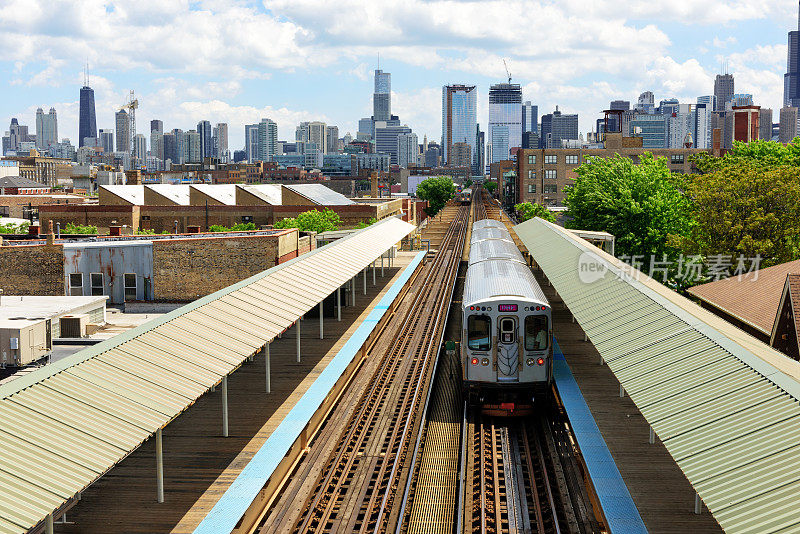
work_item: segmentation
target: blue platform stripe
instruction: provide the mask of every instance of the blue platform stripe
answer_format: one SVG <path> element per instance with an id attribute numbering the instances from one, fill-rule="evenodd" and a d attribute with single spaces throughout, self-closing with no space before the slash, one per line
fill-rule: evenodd
<path id="1" fill-rule="evenodd" d="M 194 534 L 217 534 L 232 531 L 249 506 L 292 446 L 333 387 L 353 360 L 357 353 L 424 258 L 426 253 L 420 251 L 403 271 L 398 279 L 385 294 L 375 308 L 359 326 L 268 438 L 195 530 Z"/>
<path id="2" fill-rule="evenodd" d="M 612 534 L 621 533 L 629 534 L 646 533 L 646 528 L 601 434 L 558 344 L 554 338 L 554 375 L 557 388 L 579 446 L 605 517 Z"/>

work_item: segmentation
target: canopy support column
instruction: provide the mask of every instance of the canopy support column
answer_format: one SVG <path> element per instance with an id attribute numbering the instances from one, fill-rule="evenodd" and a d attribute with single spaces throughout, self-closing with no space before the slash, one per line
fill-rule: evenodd
<path id="1" fill-rule="evenodd" d="M 365 267 L 362 272 L 363 274 L 363 293 L 366 297 L 367 293 L 367 268 Z"/>
<path id="2" fill-rule="evenodd" d="M 156 457 L 157 501 L 159 503 L 164 503 L 164 491 L 163 468 L 163 453 L 162 434 L 162 430 L 160 427 L 156 432 L 155 439 Z"/>
<path id="3" fill-rule="evenodd" d="M 652 427 L 653 426 L 650 426 L 649 431 L 649 442 L 650 444 L 654 444 L 655 442 L 655 433 Z"/>
<path id="4" fill-rule="evenodd" d="M 382 253 L 381 258 L 381 276 L 383 279 L 384 275 L 384 256 Z"/>
<path id="5" fill-rule="evenodd" d="M 320 301 L 319 306 L 319 312 L 320 316 L 319 321 L 319 333 L 320 339 L 324 339 L 323 324 L 324 324 L 323 313 L 323 301 Z"/>
<path id="6" fill-rule="evenodd" d="M 296 359 L 297 363 L 301 363 L 300 342 L 300 320 L 299 318 L 296 322 L 296 340 L 297 352 Z"/>
<path id="7" fill-rule="evenodd" d="M 372 264 L 372 281 L 374 287 L 376 284 L 376 261 L 373 261 Z"/>
<path id="8" fill-rule="evenodd" d="M 337 318 L 337 321 L 341 321 L 341 287 L 342 286 L 338 287 L 337 286 L 336 295 Z"/>
<path id="9" fill-rule="evenodd" d="M 356 276 L 354 276 L 350 281 L 352 300 L 352 306 L 356 307 Z"/>
<path id="10" fill-rule="evenodd" d="M 270 356 L 270 343 L 266 343 L 263 351 L 265 355 L 265 369 L 266 389 L 266 393 L 271 393 L 271 379 Z"/>
<path id="11" fill-rule="evenodd" d="M 694 514 L 699 515 L 701 515 L 702 511 L 702 502 L 700 497 L 698 493 L 695 493 L 694 506 Z"/>
<path id="12" fill-rule="evenodd" d="M 53 517 L 52 513 L 46 516 L 45 521 L 45 534 L 53 534 L 54 532 L 54 524 Z"/>
<path id="13" fill-rule="evenodd" d="M 621 398 L 625 396 L 625 390 L 622 384 L 620 382 L 619 389 L 619 397 Z"/>
<path id="14" fill-rule="evenodd" d="M 229 437 L 228 410 L 228 377 L 227 375 L 222 378 L 222 411 L 223 437 Z"/>

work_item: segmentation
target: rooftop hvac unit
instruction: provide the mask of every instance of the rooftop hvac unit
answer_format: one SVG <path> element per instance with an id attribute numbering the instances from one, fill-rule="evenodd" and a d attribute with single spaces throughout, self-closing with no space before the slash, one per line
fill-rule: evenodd
<path id="1" fill-rule="evenodd" d="M 89 320 L 89 316 L 86 314 L 81 314 L 79 315 L 68 315 L 60 317 L 60 337 L 65 338 L 80 338 L 86 336 L 86 331 Z"/>

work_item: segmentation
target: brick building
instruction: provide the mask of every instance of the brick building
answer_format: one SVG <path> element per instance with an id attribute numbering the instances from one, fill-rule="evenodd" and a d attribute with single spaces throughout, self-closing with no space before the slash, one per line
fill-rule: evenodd
<path id="1" fill-rule="evenodd" d="M 107 295 L 111 304 L 129 301 L 190 301 L 223 288 L 304 253 L 315 247 L 315 242 L 309 235 L 301 235 L 297 229 L 174 236 L 142 236 L 122 238 L 101 238 L 95 241 L 56 240 L 50 245 L 40 241 L 32 244 L 0 246 L 0 279 L 4 280 L 3 288 L 6 293 L 30 295 Z"/>
<path id="2" fill-rule="evenodd" d="M 51 187 L 56 186 L 59 179 L 66 179 L 71 178 L 72 164 L 70 160 L 59 158 L 41 157 L 37 150 L 31 150 L 30 156 L 12 156 L 4 158 L 7 160 L 17 161 L 19 164 L 19 176 Z"/>
<path id="3" fill-rule="evenodd" d="M 634 163 L 638 163 L 642 155 L 647 151 L 657 157 L 665 157 L 671 172 L 690 173 L 694 171 L 690 157 L 710 151 L 703 149 L 676 148 L 672 149 L 645 149 L 640 146 L 629 146 L 637 141 L 641 144 L 641 138 L 625 138 L 618 134 L 608 133 L 606 139 L 606 148 L 544 149 L 520 149 L 517 154 L 515 187 L 510 189 L 516 193 L 516 198 L 502 198 L 503 204 L 510 205 L 520 202 L 535 202 L 542 205 L 553 206 L 563 205 L 566 187 L 571 184 L 576 176 L 575 169 L 593 157 L 607 158 L 618 154 L 631 159 Z M 510 190 L 499 184 L 498 191 Z"/>

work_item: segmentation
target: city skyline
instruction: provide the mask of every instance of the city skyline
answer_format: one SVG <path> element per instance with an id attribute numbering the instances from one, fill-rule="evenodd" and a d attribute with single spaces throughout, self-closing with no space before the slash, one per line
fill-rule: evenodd
<path id="1" fill-rule="evenodd" d="M 458 12 L 439 33 L 427 22 L 416 33 L 401 15 L 411 13 L 434 15 L 455 4 L 410 2 L 393 8 L 373 5 L 359 26 L 341 27 L 342 18 L 323 4 L 267 2 L 268 8 L 240 3 L 223 10 L 202 2 L 198 9 L 171 5 L 115 3 L 101 12 L 91 4 L 77 4 L 63 21 L 55 17 L 59 9 L 40 12 L 13 1 L 0 11 L 0 22 L 10 51 L 0 65 L 6 75 L 0 117 L 17 117 L 21 124 L 34 125 L 36 108 L 57 108 L 60 138 L 68 137 L 78 147 L 78 98 L 86 59 L 89 63 L 89 86 L 95 90 L 97 129 L 115 129 L 114 115 L 133 88 L 142 104 L 136 115 L 142 125 L 152 119 L 163 120 L 166 128 L 191 129 L 201 120 L 229 123 L 230 151 L 244 148 L 244 126 L 268 118 L 277 121 L 280 139 L 291 140 L 299 122 L 319 120 L 355 135 L 359 118 L 372 115 L 373 70 L 379 68 L 392 74 L 392 111 L 421 138 L 441 139 L 440 95 L 443 84 L 478 85 L 478 122 L 487 129 L 489 86 L 506 80 L 502 58 L 507 58 L 513 81 L 522 85 L 523 99 L 538 105 L 540 115 L 559 109 L 580 115 L 580 131 L 585 135 L 609 100 L 619 98 L 634 101 L 641 91 L 652 90 L 657 101 L 673 97 L 688 103 L 713 91 L 713 81 L 723 59 L 736 77 L 737 92 L 753 93 L 756 104 L 778 110 L 783 99 L 783 75 L 786 70 L 786 36 L 797 20 L 797 3 L 767 2 L 756 9 L 714 2 L 701 6 L 678 2 L 668 14 L 658 14 L 637 3 L 621 8 L 601 3 L 581 12 L 582 20 L 575 19 L 568 4 L 534 4 L 530 14 L 519 4 L 502 2 L 461 4 Z M 105 34 L 141 26 L 152 27 L 161 40 L 163 50 L 142 52 L 150 43 L 144 36 L 134 49 L 124 51 L 111 41 L 105 54 L 90 45 Z M 238 33 L 206 38 L 200 53 L 176 50 L 176 40 L 167 31 L 191 32 L 193 24 L 210 28 L 252 18 Z M 246 36 L 251 23 L 262 23 L 282 36 L 272 50 L 250 42 Z M 545 28 L 545 24 L 593 25 L 587 42 Z M 515 40 L 528 17 L 534 17 L 542 41 Z M 501 16 L 517 9 L 520 27 L 503 37 Z M 108 29 L 99 34 L 80 17 L 105 19 Z M 215 46 L 245 46 L 241 52 L 226 51 L 223 58 L 211 57 Z M 460 30 L 457 23 L 483 7 L 489 18 L 476 18 Z M 10 46 L 16 38 L 28 39 L 31 47 Z M 57 32 L 69 45 L 56 49 Z"/>

